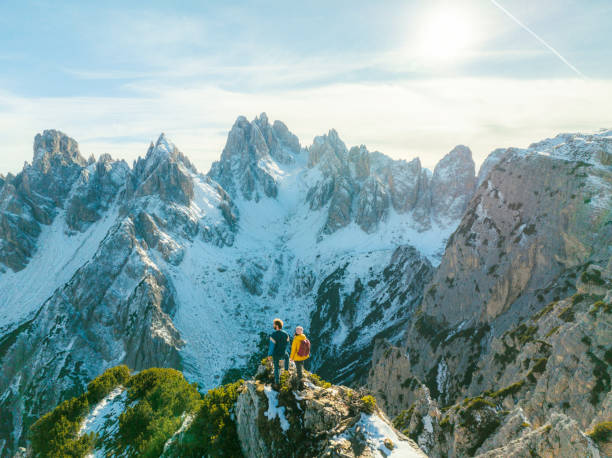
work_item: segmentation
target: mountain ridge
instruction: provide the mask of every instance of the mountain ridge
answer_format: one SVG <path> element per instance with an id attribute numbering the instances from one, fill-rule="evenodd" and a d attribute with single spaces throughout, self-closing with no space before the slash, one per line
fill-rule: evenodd
<path id="1" fill-rule="evenodd" d="M 375 347 L 383 340 L 411 356 L 408 364 L 393 362 L 388 381 L 405 373 L 425 383 L 433 396 L 442 404 L 491 388 L 476 380 L 464 384 L 464 376 L 494 341 L 561 292 L 570 273 L 580 276 L 587 249 L 606 248 L 611 134 L 563 134 L 526 149 L 495 150 L 476 175 L 470 151 L 459 145 L 435 173 L 421 167 L 419 160 L 397 161 L 361 146 L 348 149 L 333 130 L 304 149 L 284 125 L 261 115 L 251 123 L 241 116 L 232 127 L 220 161 L 204 175 L 163 134 L 132 167 L 105 154 L 80 166 L 64 160 L 84 161 L 71 141 L 52 133 L 51 150 L 57 152 L 59 174 L 42 173 L 27 164 L 20 175 L 7 177 L 0 194 L 0 287 L 5 292 L 0 299 L 0 409 L 11 413 L 0 421 L 1 454 L 25 442 L 24 431 L 42 413 L 75 392 L 104 369 L 123 362 L 138 370 L 153 366 L 178 368 L 205 387 L 214 387 L 229 376 L 253 373 L 252 352 L 264 351 L 270 319 L 281 315 L 289 326 L 303 324 L 314 343 L 312 367 L 330 380 L 353 384 L 371 383 L 376 392 L 375 374 L 387 359 Z M 499 262 L 497 258 L 537 260 L 530 247 L 540 239 L 538 222 L 562 222 L 561 230 L 541 242 L 548 248 L 539 255 L 548 262 L 564 262 L 574 270 L 541 270 L 534 282 L 552 282 L 547 293 L 520 285 L 506 292 L 503 279 L 525 276 L 516 264 Z M 418 397 L 408 383 L 384 401 L 405 409 Z M 577 221 L 567 220 L 559 195 L 566 196 L 577 211 Z M 482 309 L 497 281 L 504 297 Z M 250 348 L 227 345 L 243 334 L 253 337 Z M 480 300 L 456 291 L 482 284 Z M 470 349 L 450 360 L 443 351 L 456 352 L 464 340 Z M 445 344 L 438 348 L 439 339 L 456 344 L 454 350 Z M 37 279 L 24 289 L 25 277 Z M 584 227 L 597 227 L 590 237 Z"/>

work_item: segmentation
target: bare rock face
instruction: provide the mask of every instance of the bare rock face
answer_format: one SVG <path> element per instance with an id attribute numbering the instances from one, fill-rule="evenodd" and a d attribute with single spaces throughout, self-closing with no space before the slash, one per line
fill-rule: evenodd
<path id="1" fill-rule="evenodd" d="M 487 458 L 510 456 L 546 456 L 567 458 L 576 457 L 595 458 L 603 456 L 597 447 L 578 427 L 575 421 L 562 414 L 552 414 L 551 422 L 525 434 L 521 437 L 493 450 L 477 455 L 478 457 Z"/>
<path id="2" fill-rule="evenodd" d="M 490 171 L 472 199 L 459 227 L 450 239 L 440 266 L 426 291 L 421 308 L 421 317 L 413 323 L 406 340 L 415 373 L 424 380 L 430 370 L 432 360 L 449 365 L 449 373 L 459 377 L 451 385 L 467 387 L 471 382 L 460 374 L 470 373 L 480 354 L 488 348 L 489 334 L 498 337 L 522 318 L 530 316 L 547 303 L 575 290 L 576 275 L 581 275 L 587 263 L 608 263 L 612 238 L 612 228 L 608 223 L 612 209 L 609 191 L 612 187 L 612 172 L 598 163 L 574 162 L 558 157 L 531 152 L 511 151 Z M 456 339 L 467 337 L 468 328 L 472 333 L 466 344 L 469 351 L 464 348 L 450 363 L 446 353 L 455 354 Z M 458 333 L 456 337 L 445 340 L 438 336 Z"/>
<path id="3" fill-rule="evenodd" d="M 403 344 L 396 347 L 382 342 L 376 349 L 367 385 L 406 426 L 406 433 L 416 437 L 431 420 L 434 439 L 431 446 L 419 443 L 431 456 L 529 456 L 529 450 L 541 456 L 600 456 L 601 450 L 583 434 L 610 418 L 612 366 L 610 351 L 612 280 L 611 264 L 612 170 L 607 162 L 612 148 L 609 133 L 594 135 L 565 135 L 533 145 L 528 149 L 495 150 L 481 170 L 480 184 L 448 246 L 440 266 L 425 289 L 424 299 L 406 332 Z M 434 402 L 443 407 L 441 416 L 417 414 L 421 383 L 426 385 Z"/>
<path id="4" fill-rule="evenodd" d="M 110 155 L 102 155 L 96 163 L 84 168 L 81 172 L 67 205 L 66 220 L 69 227 L 75 230 L 82 231 L 92 223 L 98 221 L 116 199 L 120 188 L 124 185 L 129 171 L 128 165 L 123 161 L 113 161 Z"/>
<path id="5" fill-rule="evenodd" d="M 393 206 L 398 212 L 402 213 L 414 209 L 420 196 L 424 190 L 420 182 L 422 169 L 420 160 L 417 158 L 409 162 L 403 162 L 394 167 L 389 166 L 386 171 L 386 176 Z"/>
<path id="6" fill-rule="evenodd" d="M 309 158 L 308 163 L 309 167 L 313 167 L 320 163 L 322 171 L 326 174 L 333 175 L 340 173 L 345 174 L 349 172 L 344 170 L 347 166 L 346 162 L 347 148 L 335 129 L 331 129 L 326 135 L 315 137 L 312 145 L 309 149 Z"/>
<path id="7" fill-rule="evenodd" d="M 300 152 L 299 142 L 283 123 L 277 121 L 270 127 L 266 114 L 264 112 L 250 124 L 242 115 L 237 119 L 228 136 L 227 142 L 219 161 L 214 163 L 208 175 L 225 189 L 234 198 L 240 196 L 246 200 L 252 200 L 259 201 L 263 196 L 276 197 L 278 192 L 273 162 L 277 161 L 283 164 L 291 164 Z"/>
<path id="8" fill-rule="evenodd" d="M 44 174 L 48 173 L 51 169 L 60 166 L 70 166 L 74 164 L 84 167 L 87 163 L 80 153 L 77 142 L 60 131 L 54 130 L 46 130 L 41 134 L 37 134 L 34 140 L 34 155 L 33 166 L 38 170 Z"/>
<path id="9" fill-rule="evenodd" d="M 402 406 L 411 406 L 422 397 L 418 390 L 422 385 L 420 381 L 413 376 L 408 355 L 400 348 L 392 346 L 386 340 L 382 339 L 376 342 L 372 356 L 372 363 L 367 380 L 367 386 L 376 396 L 385 412 L 392 417 L 396 417 L 405 408 Z"/>
<path id="10" fill-rule="evenodd" d="M 389 206 L 389 197 L 386 189 L 382 182 L 374 177 L 369 177 L 364 183 L 362 188 L 357 197 L 357 205 L 355 217 L 355 222 L 366 232 L 371 232 L 377 228 L 377 223 L 385 219 Z"/>
<path id="11" fill-rule="evenodd" d="M 443 225 L 448 222 L 461 218 L 474 192 L 476 182 L 475 165 L 472 159 L 471 150 L 466 146 L 458 145 L 442 159 L 435 167 L 431 183 L 432 203 L 432 209 L 435 220 Z"/>
<path id="12" fill-rule="evenodd" d="M 191 164 L 174 145 L 167 140 L 164 134 L 161 134 L 156 143 L 151 145 L 144 159 L 140 158 L 135 164 L 133 173 L 126 189 L 126 195 L 127 199 L 153 195 L 158 196 L 165 202 L 175 202 L 182 205 L 189 205 L 193 197 L 193 184 L 189 172 L 196 172 Z"/>

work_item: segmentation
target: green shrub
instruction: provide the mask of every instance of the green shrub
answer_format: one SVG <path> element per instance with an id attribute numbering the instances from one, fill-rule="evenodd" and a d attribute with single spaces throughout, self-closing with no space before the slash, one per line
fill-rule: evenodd
<path id="1" fill-rule="evenodd" d="M 590 351 L 585 352 L 593 364 L 593 375 L 595 378 L 595 383 L 591 391 L 590 401 L 592 405 L 596 406 L 599 402 L 599 398 L 601 394 L 609 393 L 611 386 L 611 379 L 608 372 L 606 363 L 598 358 L 595 354 Z"/>
<path id="2" fill-rule="evenodd" d="M 586 434 L 595 441 L 599 443 L 606 443 L 611 441 L 612 437 L 612 421 L 604 422 L 595 425 L 594 428 L 590 431 Z"/>
<path id="3" fill-rule="evenodd" d="M 548 331 L 545 336 L 546 338 L 550 337 L 559 330 L 560 326 L 555 326 Z"/>
<path id="4" fill-rule="evenodd" d="M 89 411 L 89 405 L 86 394 L 67 400 L 58 405 L 54 410 L 44 415 L 33 424 L 30 429 L 30 439 L 34 456 L 57 457 L 81 457 L 86 455 L 93 447 L 95 440 L 95 434 L 89 434 L 78 437 L 78 431 L 82 421 Z"/>
<path id="5" fill-rule="evenodd" d="M 493 403 L 487 400 L 480 396 L 473 398 L 466 398 L 463 403 L 465 407 L 463 412 L 468 412 L 479 409 L 485 407 L 496 407 Z"/>
<path id="6" fill-rule="evenodd" d="M 102 374 L 90 382 L 87 386 L 88 396 L 88 400 L 91 405 L 95 404 L 102 400 L 106 396 L 116 387 L 124 384 L 129 380 L 130 376 L 129 368 L 125 365 L 121 365 L 108 369 Z"/>
<path id="7" fill-rule="evenodd" d="M 538 329 L 538 325 L 527 325 L 522 323 L 508 333 L 511 337 L 517 340 L 520 345 L 523 345 L 532 340 Z"/>
<path id="8" fill-rule="evenodd" d="M 182 415 L 186 412 L 192 412 L 201 405 L 201 397 L 195 384 L 189 384 L 180 372 L 173 369 L 150 368 L 132 377 L 127 384 L 128 388 L 128 402 L 138 401 L 129 407 L 119 416 L 118 446 L 121 451 L 125 451 L 128 446 L 139 456 L 150 457 L 159 456 L 163 449 L 164 444 L 180 426 L 182 422 Z"/>
<path id="9" fill-rule="evenodd" d="M 200 457 L 204 456 L 219 457 L 242 457 L 242 453 L 239 445 L 234 417 L 235 413 L 235 407 L 240 390 L 244 383 L 243 379 L 239 381 L 212 389 L 204 396 L 202 404 L 195 416 L 194 420 L 176 447 L 176 452 L 173 456 L 190 457 Z"/>
<path id="10" fill-rule="evenodd" d="M 525 382 L 524 380 L 521 380 L 497 391 L 490 394 L 490 398 L 504 398 L 510 395 L 517 393 L 523 386 Z"/>
<path id="11" fill-rule="evenodd" d="M 369 395 L 368 395 L 361 397 L 362 408 L 364 412 L 371 414 L 376 410 L 376 400 L 373 396 Z"/>
<path id="12" fill-rule="evenodd" d="M 537 360 L 532 368 L 532 371 L 538 373 L 543 373 L 546 367 L 547 362 L 547 358 L 541 358 Z"/>
<path id="13" fill-rule="evenodd" d="M 594 268 L 591 272 L 585 271 L 581 274 L 581 278 L 582 282 L 587 283 L 595 284 L 596 285 L 601 286 L 605 285 L 605 281 L 602 277 L 601 271 Z"/>
<path id="14" fill-rule="evenodd" d="M 292 390 L 292 386 L 291 373 L 288 371 L 283 371 L 280 376 L 280 391 L 283 393 L 288 393 Z"/>

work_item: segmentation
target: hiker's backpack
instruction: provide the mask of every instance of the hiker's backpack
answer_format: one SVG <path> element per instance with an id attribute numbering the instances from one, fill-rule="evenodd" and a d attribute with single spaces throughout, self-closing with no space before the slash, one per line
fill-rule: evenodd
<path id="1" fill-rule="evenodd" d="M 306 338 L 302 340 L 301 340 L 297 353 L 298 356 L 303 357 L 308 357 L 310 353 L 310 341 Z"/>

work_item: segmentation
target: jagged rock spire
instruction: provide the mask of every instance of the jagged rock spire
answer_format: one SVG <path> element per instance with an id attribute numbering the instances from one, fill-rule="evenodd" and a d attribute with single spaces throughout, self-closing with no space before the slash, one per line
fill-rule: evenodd
<path id="1" fill-rule="evenodd" d="M 70 165 L 75 164 L 79 166 L 85 166 L 88 162 L 81 156 L 77 142 L 62 132 L 57 130 L 46 130 L 41 134 L 37 134 L 34 140 L 33 150 L 34 154 L 33 161 L 33 166 L 42 172 L 47 172 L 52 165 Z"/>

